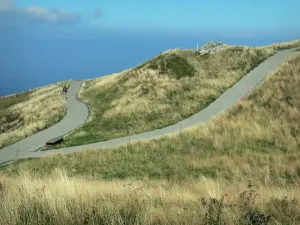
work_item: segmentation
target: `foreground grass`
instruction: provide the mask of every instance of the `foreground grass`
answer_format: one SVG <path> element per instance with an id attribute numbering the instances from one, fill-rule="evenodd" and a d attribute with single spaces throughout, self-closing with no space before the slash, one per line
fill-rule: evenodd
<path id="1" fill-rule="evenodd" d="M 139 143 L 115 149 L 94 151 L 88 150 L 78 153 L 63 156 L 59 155 L 37 159 L 23 160 L 1 168 L 2 192 L 0 212 L 3 224 L 161 224 L 300 224 L 299 214 L 300 154 L 300 128 L 299 124 L 300 112 L 300 52 L 293 57 L 287 60 L 257 88 L 230 110 L 218 116 L 205 125 L 185 131 L 181 134 L 149 142 Z M 247 190 L 249 182 L 252 186 Z"/>
<path id="2" fill-rule="evenodd" d="M 204 108 L 240 79 L 253 68 L 270 56 L 276 52 L 275 48 L 263 48 L 259 49 L 246 47 L 226 47 L 226 49 L 214 54 L 199 55 L 198 52 L 190 50 L 174 50 L 168 51 L 144 63 L 133 69 L 117 74 L 85 82 L 80 97 L 87 103 L 91 105 L 92 111 L 92 116 L 88 123 L 78 130 L 66 138 L 63 144 L 56 147 L 80 145 L 88 143 L 116 138 L 164 127 L 175 123 L 194 114 Z"/>
<path id="3" fill-rule="evenodd" d="M 48 127 L 59 121 L 64 116 L 65 108 L 65 102 L 61 95 L 62 86 L 70 82 L 62 82 L 59 83 L 17 94 L 6 96 L 0 98 L 0 138 L 0 148 L 7 146 Z"/>
<path id="4" fill-rule="evenodd" d="M 51 177 L 41 180 L 23 172 L 21 178 L 13 179 L 5 177 L 0 177 L 0 223 L 9 225 L 26 224 L 30 225 L 83 224 L 126 224 L 130 225 L 163 224 L 181 225 L 188 224 L 206 225 L 219 224 L 254 225 L 273 224 L 285 224 L 296 225 L 300 223 L 299 188 L 275 188 L 243 186 L 240 183 L 229 185 L 203 177 L 198 182 L 181 184 L 171 184 L 166 181 L 133 181 L 129 180 L 123 181 L 97 181 L 89 182 L 77 179 L 70 179 L 64 170 L 57 170 L 52 171 Z"/>

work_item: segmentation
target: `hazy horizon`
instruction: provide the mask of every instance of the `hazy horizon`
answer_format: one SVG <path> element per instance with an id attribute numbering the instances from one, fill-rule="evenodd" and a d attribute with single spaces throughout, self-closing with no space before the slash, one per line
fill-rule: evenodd
<path id="1" fill-rule="evenodd" d="M 135 66 L 167 49 L 179 47 L 184 48 L 195 48 L 197 42 L 201 45 L 210 41 L 218 41 L 220 36 L 227 44 L 258 46 L 300 38 L 300 31 L 299 27 L 300 15 L 297 10 L 300 6 L 300 2 L 295 0 L 283 1 L 260 1 L 242 2 L 235 0 L 231 0 L 224 2 L 204 2 L 191 0 L 184 4 L 178 0 L 160 2 L 155 0 L 150 3 L 134 0 L 112 2 L 107 0 L 100 1 L 92 0 L 86 4 L 78 0 L 66 3 L 56 0 L 0 0 L 0 96 L 5 95 L 68 79 L 87 79 L 115 73 Z"/>

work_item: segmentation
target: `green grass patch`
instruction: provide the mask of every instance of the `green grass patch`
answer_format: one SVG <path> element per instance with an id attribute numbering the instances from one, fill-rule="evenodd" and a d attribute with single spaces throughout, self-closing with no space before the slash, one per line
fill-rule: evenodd
<path id="1" fill-rule="evenodd" d="M 166 74 L 170 74 L 176 78 L 177 79 L 179 79 L 185 77 L 193 77 L 196 71 L 195 68 L 192 67 L 187 60 L 181 57 L 176 54 L 164 54 L 166 55 L 161 55 L 151 61 L 148 66 L 149 68 L 154 70 L 158 70 L 160 74 L 164 75 Z"/>
<path id="2" fill-rule="evenodd" d="M 273 184 L 284 182 L 291 184 L 296 184 L 299 179 L 300 170 L 295 171 L 292 175 L 288 174 L 283 170 L 273 170 L 275 167 L 273 160 L 281 154 L 286 154 L 290 163 L 294 163 L 297 157 L 294 153 L 283 152 L 279 146 L 269 141 L 249 141 L 241 143 L 237 146 L 229 146 L 221 150 L 214 147 L 212 142 L 204 139 L 200 139 L 186 134 L 182 134 L 175 138 L 165 138 L 147 143 L 139 143 L 114 149 L 98 150 L 76 153 L 69 155 L 56 155 L 45 158 L 31 159 L 23 159 L 11 165 L 0 167 L 0 171 L 11 176 L 18 176 L 21 171 L 26 170 L 40 177 L 45 177 L 50 175 L 55 168 L 65 168 L 70 177 L 83 177 L 86 179 L 98 180 L 104 179 L 108 180 L 133 178 L 142 180 L 146 178 L 154 180 L 166 180 L 179 183 L 199 179 L 203 176 L 214 179 L 222 179 L 231 182 L 235 179 L 240 179 L 235 172 L 235 168 L 230 167 L 231 161 L 244 165 L 246 164 L 253 168 L 265 166 L 269 165 Z M 239 172 L 245 177 L 249 176 L 258 182 L 263 182 L 264 178 L 263 171 L 253 169 L 251 173 L 246 167 Z M 216 161 L 220 157 L 225 158 L 221 164 Z M 247 161 L 244 160 L 247 154 Z"/>

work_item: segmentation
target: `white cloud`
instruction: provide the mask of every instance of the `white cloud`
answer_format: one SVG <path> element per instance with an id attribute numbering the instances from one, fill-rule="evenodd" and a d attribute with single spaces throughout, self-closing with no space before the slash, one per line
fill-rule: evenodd
<path id="1" fill-rule="evenodd" d="M 5 13 L 17 13 L 23 17 L 25 19 L 30 19 L 49 22 L 54 23 L 65 22 L 69 22 L 74 21 L 80 19 L 80 14 L 75 12 L 68 12 L 64 10 L 60 9 L 50 9 L 50 10 L 42 8 L 38 6 L 32 6 L 25 8 L 19 8 L 14 4 L 13 0 L 0 0 L 0 14 L 4 12 Z"/>
<path id="2" fill-rule="evenodd" d="M 30 18 L 35 19 L 42 20 L 50 22 L 63 22 L 76 20 L 80 18 L 80 14 L 78 13 L 72 13 L 65 11 L 61 9 L 55 9 L 47 10 L 38 6 L 31 6 L 29 7 L 24 9 L 24 11 Z"/>

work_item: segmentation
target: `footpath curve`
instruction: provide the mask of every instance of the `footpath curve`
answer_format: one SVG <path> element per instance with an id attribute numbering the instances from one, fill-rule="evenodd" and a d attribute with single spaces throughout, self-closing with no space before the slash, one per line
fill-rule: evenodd
<path id="1" fill-rule="evenodd" d="M 297 48 L 291 48 L 293 49 L 282 50 L 273 55 L 251 71 L 204 109 L 190 117 L 181 121 L 176 124 L 163 128 L 143 133 L 115 139 L 80 146 L 70 147 L 45 151 L 32 152 L 32 149 L 37 149 L 35 145 L 30 145 L 32 142 L 24 140 L 0 150 L 0 164 L 4 162 L 16 160 L 16 153 L 17 149 L 21 149 L 18 153 L 18 158 L 33 158 L 57 154 L 68 154 L 81 151 L 85 149 L 103 149 L 116 147 L 139 141 L 157 139 L 171 134 L 180 133 L 183 129 L 208 122 L 213 117 L 229 109 L 250 91 L 263 81 L 267 77 L 270 72 L 274 71 L 287 56 L 292 56 Z M 89 110 L 87 106 L 77 100 L 76 97 L 81 85 L 81 82 L 77 81 L 71 84 L 70 90 L 68 93 L 69 98 L 74 98 L 78 107 L 74 107 L 75 103 L 68 100 L 68 109 L 69 109 L 65 118 L 69 122 L 60 122 L 66 126 L 66 128 L 58 124 L 44 131 L 42 131 L 32 136 L 34 139 L 42 137 L 46 134 L 51 134 L 58 137 L 54 131 L 61 132 L 59 128 L 68 130 L 69 132 L 76 128 L 75 124 L 83 124 L 87 119 L 89 115 Z M 49 135 L 48 138 L 39 141 L 44 144 L 49 139 Z"/>
<path id="2" fill-rule="evenodd" d="M 78 98 L 78 94 L 82 84 L 82 81 L 72 81 L 69 88 L 67 93 L 66 106 L 67 110 L 66 114 L 62 120 L 56 124 L 46 129 L 36 133 L 26 138 L 19 141 L 0 150 L 0 165 L 6 162 L 13 161 L 18 158 L 25 157 L 31 155 L 35 151 L 44 146 L 46 142 L 57 137 L 68 134 L 79 127 L 83 125 L 88 119 L 90 115 L 90 110 L 88 106 L 81 102 Z"/>

